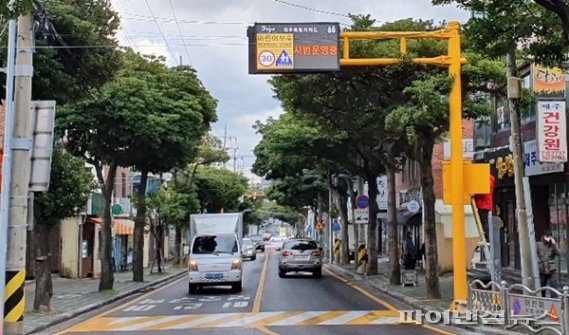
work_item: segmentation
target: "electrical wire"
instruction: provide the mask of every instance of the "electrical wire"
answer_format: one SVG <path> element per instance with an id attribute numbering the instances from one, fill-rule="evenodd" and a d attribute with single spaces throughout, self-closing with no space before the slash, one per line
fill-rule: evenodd
<path id="1" fill-rule="evenodd" d="M 155 17 L 155 18 L 147 16 L 129 13 L 121 13 L 122 17 L 127 20 L 140 21 L 150 21 L 171 22 L 175 22 L 176 20 L 172 18 L 162 17 Z M 227 22 L 213 21 L 193 20 L 177 19 L 178 23 L 189 24 L 217 25 L 251 25 L 254 23 L 248 22 Z"/>
<path id="2" fill-rule="evenodd" d="M 191 66 L 193 62 L 191 58 L 190 54 L 184 40 L 180 27 L 176 13 L 174 9 L 173 3 L 172 0 L 169 0 L 170 7 L 173 14 L 177 29 L 183 44 L 185 52 L 187 52 L 186 53 Z"/>
<path id="3" fill-rule="evenodd" d="M 323 10 L 321 10 L 297 4 L 281 0 L 273 0 L 273 1 L 284 4 L 290 6 L 310 11 L 326 14 L 345 17 L 350 19 L 350 16 L 346 14 L 337 13 Z"/>
<path id="4" fill-rule="evenodd" d="M 146 5 L 149 10 L 150 13 L 153 18 L 164 43 L 165 43 L 171 56 L 173 57 L 177 65 L 180 65 L 173 52 L 170 46 L 165 37 L 158 21 L 157 21 L 153 11 L 150 5 L 148 0 L 145 0 Z"/>

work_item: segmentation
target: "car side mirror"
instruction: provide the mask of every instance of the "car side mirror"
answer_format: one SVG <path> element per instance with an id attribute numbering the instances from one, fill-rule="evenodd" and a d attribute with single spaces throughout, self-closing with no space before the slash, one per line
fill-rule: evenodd
<path id="1" fill-rule="evenodd" d="M 317 248 L 320 250 L 318 251 L 323 251 L 323 248 L 321 247 Z"/>

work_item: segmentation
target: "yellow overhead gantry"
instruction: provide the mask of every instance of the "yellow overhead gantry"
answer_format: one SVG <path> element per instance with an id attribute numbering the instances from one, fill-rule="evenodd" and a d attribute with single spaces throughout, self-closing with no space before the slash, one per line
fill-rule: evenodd
<path id="1" fill-rule="evenodd" d="M 451 309 L 455 310 L 460 306 L 464 306 L 467 299 L 467 290 L 465 230 L 465 211 L 464 206 L 470 203 L 471 196 L 475 194 L 489 194 L 489 164 L 473 164 L 469 161 L 463 161 L 461 78 L 461 65 L 466 63 L 466 59 L 461 58 L 460 35 L 460 23 L 456 21 L 450 21 L 446 29 L 429 32 L 340 32 L 340 38 L 343 44 L 342 56 L 340 60 L 340 66 L 382 66 L 396 64 L 404 62 L 401 58 L 350 58 L 350 40 L 359 39 L 400 39 L 400 52 L 407 55 L 407 39 L 431 39 L 448 41 L 448 54 L 430 58 L 415 58 L 411 60 L 415 63 L 448 67 L 449 75 L 453 80 L 449 101 L 450 122 L 449 133 L 451 149 L 450 162 L 443 162 L 443 182 L 444 202 L 452 205 L 452 220 L 454 272 L 454 301 Z"/>

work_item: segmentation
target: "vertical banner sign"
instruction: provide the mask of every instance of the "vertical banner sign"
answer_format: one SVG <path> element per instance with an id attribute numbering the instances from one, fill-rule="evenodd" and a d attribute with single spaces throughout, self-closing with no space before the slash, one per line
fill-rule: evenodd
<path id="1" fill-rule="evenodd" d="M 249 74 L 267 74 L 338 71 L 340 67 L 339 38 L 340 29 L 338 23 L 318 22 L 320 23 L 257 23 L 253 26 L 248 28 L 249 50 Z"/>
<path id="2" fill-rule="evenodd" d="M 567 146 L 566 123 L 566 105 L 564 101 L 539 101 L 537 115 L 537 136 L 538 146 L 539 162 L 563 163 L 567 161 Z"/>
<path id="3" fill-rule="evenodd" d="M 533 63 L 532 69 L 533 79 L 533 88 L 534 94 L 537 99 L 565 99 L 566 85 L 565 74 L 563 70 L 559 68 L 554 68 L 544 67 Z"/>

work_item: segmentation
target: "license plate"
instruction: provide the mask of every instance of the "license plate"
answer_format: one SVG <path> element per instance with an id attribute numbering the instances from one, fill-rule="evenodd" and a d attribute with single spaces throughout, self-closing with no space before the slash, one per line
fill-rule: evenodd
<path id="1" fill-rule="evenodd" d="M 223 278 L 223 274 L 221 273 L 207 273 L 206 275 L 206 279 L 221 279 Z"/>
<path id="2" fill-rule="evenodd" d="M 296 260 L 305 261 L 309 260 L 309 256 L 295 256 L 294 259 Z"/>

